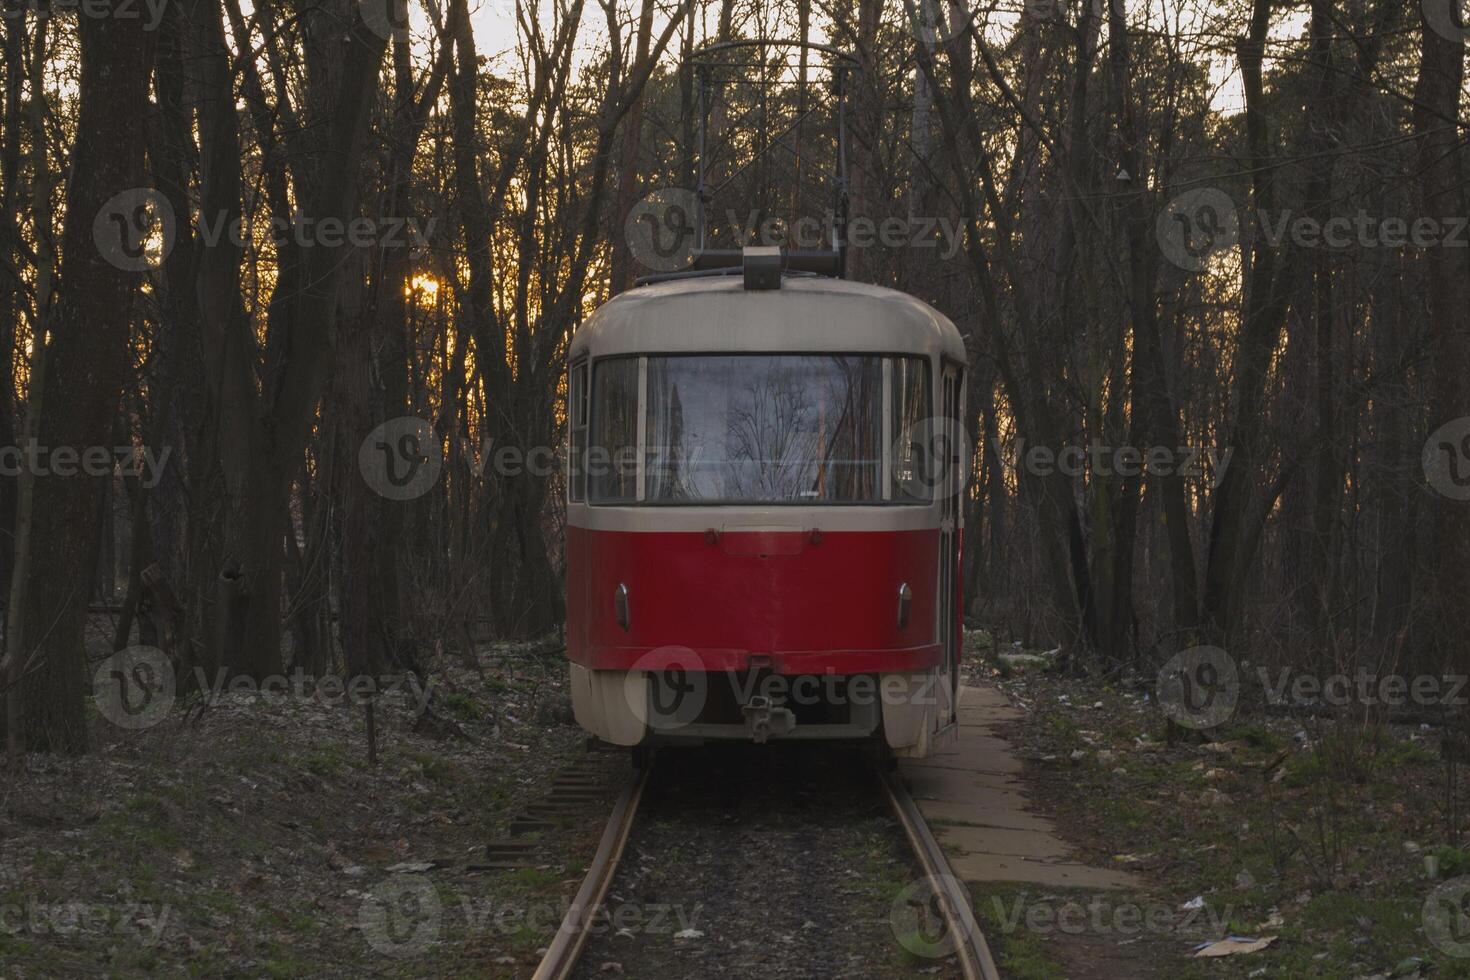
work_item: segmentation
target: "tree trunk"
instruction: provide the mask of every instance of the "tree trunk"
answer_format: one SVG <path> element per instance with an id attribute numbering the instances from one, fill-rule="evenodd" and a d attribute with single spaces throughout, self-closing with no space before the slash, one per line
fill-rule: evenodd
<path id="1" fill-rule="evenodd" d="M 1420 67 L 1412 125 L 1417 139 L 1421 213 L 1437 223 L 1466 213 L 1464 150 L 1458 127 L 1464 86 L 1466 46 L 1435 31 L 1424 12 Z M 1465 250 L 1440 245 L 1427 250 L 1424 257 L 1431 314 L 1429 324 L 1433 366 L 1430 403 L 1430 431 L 1470 416 L 1470 258 Z M 1440 493 L 1431 498 L 1435 554 L 1426 591 L 1427 613 L 1421 644 L 1433 667 L 1462 673 L 1468 668 L 1464 639 L 1464 601 L 1470 590 L 1470 503 Z M 1438 465 L 1447 464 L 1458 470 L 1469 464 L 1463 431 L 1457 438 L 1426 446 L 1426 458 Z"/>
<path id="2" fill-rule="evenodd" d="M 222 566 L 216 584 L 215 642 L 220 664 L 232 672 L 259 678 L 282 671 L 281 630 L 284 548 L 292 476 L 308 442 L 324 381 L 347 245 L 316 241 L 309 247 L 284 248 L 270 309 L 264 384 L 258 394 L 254 382 L 256 343 L 244 316 L 238 281 L 240 249 L 227 241 L 204 251 L 200 290 L 212 378 L 218 378 L 222 437 L 219 448 L 228 499 L 224 523 Z M 311 106 L 324 132 L 310 171 L 298 174 L 296 188 L 309 187 L 304 216 L 314 222 L 348 220 L 356 211 L 357 172 L 387 39 L 369 28 L 353 5 L 345 6 L 351 19 L 345 32 L 308 40 L 308 66 L 318 103 Z M 200 124 L 204 212 L 213 216 L 240 216 L 239 130 L 219 8 L 201 1 L 199 22 L 210 50 L 202 72 L 207 93 Z"/>
<path id="3" fill-rule="evenodd" d="M 138 245 L 129 205 L 114 199 L 143 185 L 144 140 L 154 40 L 139 19 L 80 18 L 81 71 L 78 89 L 79 115 L 68 190 L 59 293 L 48 317 L 49 342 L 40 383 L 48 393 L 37 429 L 40 446 L 84 450 L 110 444 L 127 366 L 131 305 L 142 277 L 108 260 L 92 239 L 97 216 L 113 231 L 130 239 L 118 241 L 125 249 Z M 59 474 L 59 462 L 50 472 L 36 475 L 32 517 L 32 543 L 46 543 L 30 550 L 26 601 L 19 611 L 25 618 L 27 672 L 21 686 L 26 743 L 38 751 L 84 752 L 88 741 L 84 700 L 87 667 L 83 634 L 99 543 L 99 493 L 103 477 Z"/>
<path id="4" fill-rule="evenodd" d="M 1259 520 L 1253 523 L 1251 508 L 1265 451 L 1262 442 L 1265 388 L 1272 354 L 1276 350 L 1289 308 L 1295 274 L 1295 257 L 1288 249 L 1280 252 L 1262 236 L 1257 237 L 1249 265 L 1243 321 L 1236 352 L 1229 418 L 1222 427 L 1224 449 L 1233 453 L 1232 462 L 1215 489 L 1203 602 L 1204 622 L 1214 640 L 1224 643 L 1239 633 L 1240 590 L 1264 514 L 1258 509 Z M 1277 207 L 1275 170 L 1263 81 L 1263 64 L 1272 8 L 1271 0 L 1255 0 L 1248 35 L 1239 42 L 1238 51 L 1246 102 L 1245 119 L 1249 169 L 1253 175 L 1252 216 L 1275 214 Z"/>
<path id="5" fill-rule="evenodd" d="M 637 201 L 641 156 L 644 99 L 640 97 L 633 104 L 623 124 L 623 141 L 620 154 L 617 188 L 611 228 L 612 246 L 611 269 L 611 294 L 615 295 L 628 289 L 632 283 L 632 262 L 627 236 L 623 231 L 624 224 Z M 654 7 L 653 0 L 643 0 L 636 38 L 636 61 L 640 63 L 647 58 L 651 42 Z"/>

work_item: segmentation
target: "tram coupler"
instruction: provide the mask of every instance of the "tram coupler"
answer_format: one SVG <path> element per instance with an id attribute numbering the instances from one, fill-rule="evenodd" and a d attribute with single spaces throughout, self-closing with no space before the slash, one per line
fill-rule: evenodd
<path id="1" fill-rule="evenodd" d="M 764 744 L 769 738 L 787 736 L 795 727 L 795 717 L 793 711 L 776 705 L 770 698 L 763 696 L 753 696 L 742 708 L 748 732 L 755 743 Z"/>

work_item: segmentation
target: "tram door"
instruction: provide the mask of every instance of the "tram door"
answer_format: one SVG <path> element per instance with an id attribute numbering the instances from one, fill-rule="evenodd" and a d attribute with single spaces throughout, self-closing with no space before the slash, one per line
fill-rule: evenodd
<path id="1" fill-rule="evenodd" d="M 959 366 L 945 364 L 942 377 L 942 402 L 937 443 L 942 446 L 944 474 L 938 488 L 942 495 L 939 558 L 938 634 L 941 645 L 941 664 L 938 690 L 937 731 L 942 732 L 956 724 L 960 675 L 961 634 L 959 613 L 961 564 L 960 559 L 962 512 L 961 507 L 969 461 L 961 457 L 966 450 L 960 421 L 962 384 Z"/>

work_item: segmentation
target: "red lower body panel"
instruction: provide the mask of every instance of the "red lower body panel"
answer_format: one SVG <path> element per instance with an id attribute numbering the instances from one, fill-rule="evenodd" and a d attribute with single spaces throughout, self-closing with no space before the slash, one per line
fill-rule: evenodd
<path id="1" fill-rule="evenodd" d="M 924 670 L 938 664 L 941 650 L 936 632 L 937 530 L 852 532 L 726 532 L 722 534 L 596 531 L 567 527 L 568 655 L 575 663 L 598 670 L 655 669 L 672 666 L 718 671 L 768 667 L 777 674 L 884 673 Z M 907 626 L 899 626 L 899 589 L 906 583 L 912 593 Z M 620 585 L 628 589 L 628 628 L 619 623 L 615 596 Z"/>

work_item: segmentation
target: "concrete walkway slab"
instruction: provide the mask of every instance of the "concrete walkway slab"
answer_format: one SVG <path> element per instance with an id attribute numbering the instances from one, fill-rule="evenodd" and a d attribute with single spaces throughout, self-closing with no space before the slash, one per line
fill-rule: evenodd
<path id="1" fill-rule="evenodd" d="M 1071 862 L 1037 860 L 1019 857 L 985 854 L 960 854 L 951 857 L 951 865 L 959 879 L 969 882 L 995 882 L 1093 890 L 1140 890 L 1143 886 L 1134 876 Z"/>
<path id="2" fill-rule="evenodd" d="M 959 712 L 962 722 L 968 716 L 979 716 L 977 720 L 979 724 L 984 725 L 1020 720 L 1026 715 L 1023 710 L 1011 704 L 1002 692 L 992 687 L 963 687 L 959 702 Z"/>
<path id="3" fill-rule="evenodd" d="M 1143 889 L 1147 885 L 1140 877 L 1120 870 L 1097 868 L 1082 864 L 1048 818 L 1029 809 L 1021 774 L 1024 769 L 1012 746 L 996 733 L 1003 724 L 1025 716 L 994 687 L 966 687 L 961 692 L 958 738 L 928 759 L 902 763 L 900 769 L 918 806 L 948 854 L 956 874 L 966 881 L 1022 883 L 1092 889 Z"/>
<path id="4" fill-rule="evenodd" d="M 931 823 L 936 836 L 945 846 L 959 854 L 973 855 L 977 854 L 1008 858 L 1017 857 L 1041 861 L 1066 862 L 1072 855 L 1071 848 L 1053 834 L 1043 830 L 1003 828 L 992 826 L 973 826 L 943 825 L 936 827 Z"/>
<path id="5" fill-rule="evenodd" d="M 1018 776 L 976 772 L 958 767 L 947 768 L 906 766 L 904 771 L 911 796 L 916 800 L 941 801 L 974 806 L 996 806 L 999 802 L 1018 811 L 1025 810 L 1025 784 Z"/>
<path id="6" fill-rule="evenodd" d="M 931 765 L 963 768 L 971 771 L 1010 774 L 1023 772 L 1023 767 L 1009 743 L 997 737 L 985 734 L 976 727 L 968 726 L 962 717 L 960 721 L 960 736 L 958 740 L 937 752 L 928 760 Z"/>
<path id="7" fill-rule="evenodd" d="M 959 803 L 931 800 L 916 800 L 937 836 L 948 826 L 1004 829 L 1048 833 L 1052 830 L 1051 824 L 1043 818 L 1006 803 L 994 804 Z"/>

